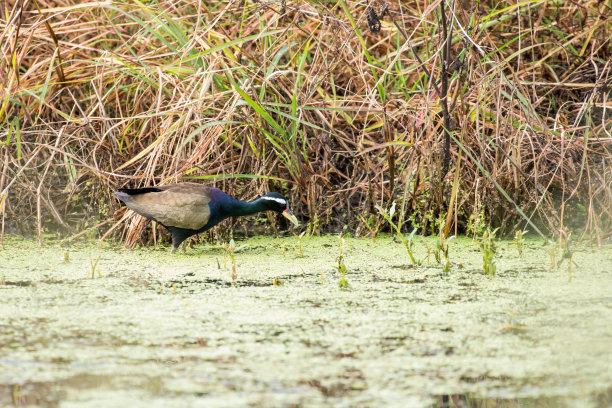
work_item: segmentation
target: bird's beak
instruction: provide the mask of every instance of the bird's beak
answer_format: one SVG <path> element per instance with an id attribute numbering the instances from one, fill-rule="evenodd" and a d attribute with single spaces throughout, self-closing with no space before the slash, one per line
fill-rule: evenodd
<path id="1" fill-rule="evenodd" d="M 299 226 L 299 223 L 296 217 L 289 208 L 288 206 L 283 212 L 282 215 L 290 221 L 296 226 Z"/>

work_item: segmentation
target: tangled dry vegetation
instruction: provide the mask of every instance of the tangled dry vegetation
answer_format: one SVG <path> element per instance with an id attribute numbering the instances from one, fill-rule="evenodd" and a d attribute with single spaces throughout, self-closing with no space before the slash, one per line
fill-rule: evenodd
<path id="1" fill-rule="evenodd" d="M 347 227 L 359 235 L 384 223 L 373 208 L 405 200 L 404 211 L 394 213 L 424 233 L 436 230 L 442 221 L 457 231 L 474 230 L 480 219 L 509 232 L 515 228 L 557 233 L 566 228 L 576 228 L 600 242 L 612 234 L 612 107 L 609 96 L 612 85 L 612 10 L 606 1 L 543 0 L 518 2 L 488 1 L 307 1 L 134 1 L 4 0 L 0 5 L 0 153 L 3 164 L 0 174 L 2 231 L 56 231 L 65 237 L 90 229 L 122 234 L 128 245 L 136 244 L 147 224 L 112 201 L 111 191 L 124 185 L 141 186 L 198 178 L 246 199 L 274 189 L 290 196 L 294 209 L 313 230 Z"/>

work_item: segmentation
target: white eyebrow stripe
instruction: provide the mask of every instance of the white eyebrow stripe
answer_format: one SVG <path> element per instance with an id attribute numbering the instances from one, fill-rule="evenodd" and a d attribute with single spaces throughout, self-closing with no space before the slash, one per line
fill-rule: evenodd
<path id="1" fill-rule="evenodd" d="M 273 197 L 269 197 L 263 196 L 264 197 L 260 197 L 263 199 L 277 202 L 281 204 L 286 205 L 287 203 L 287 201 L 280 198 Z"/>

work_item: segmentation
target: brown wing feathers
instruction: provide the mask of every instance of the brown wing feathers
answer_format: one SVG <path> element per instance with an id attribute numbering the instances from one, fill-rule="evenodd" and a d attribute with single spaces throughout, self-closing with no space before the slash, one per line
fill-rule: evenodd
<path id="1" fill-rule="evenodd" d="M 176 227 L 193 230 L 198 230 L 206 225 L 210 217 L 210 208 L 208 204 L 210 200 L 209 188 L 204 186 L 192 183 L 182 183 L 156 187 L 137 189 L 120 189 L 116 196 L 135 212 L 148 218 L 156 221 L 168 227 Z"/>

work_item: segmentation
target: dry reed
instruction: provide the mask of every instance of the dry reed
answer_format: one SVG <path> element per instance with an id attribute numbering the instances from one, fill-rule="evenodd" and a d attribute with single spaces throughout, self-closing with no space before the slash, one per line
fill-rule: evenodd
<path id="1" fill-rule="evenodd" d="M 0 207 L 3 231 L 30 232 L 57 231 L 66 237 L 101 224 L 107 228 L 105 236 L 121 232 L 129 247 L 137 243 L 147 225 L 139 215 L 120 225 L 126 214 L 111 198 L 111 192 L 122 185 L 143 186 L 197 178 L 247 199 L 274 189 L 290 196 L 296 213 L 308 222 L 316 219 L 323 230 L 338 230 L 345 225 L 357 234 L 369 233 L 363 222 L 382 223 L 374 208 L 405 198 L 405 228 L 431 232 L 443 217 L 457 231 L 464 231 L 480 216 L 505 232 L 532 227 L 553 232 L 576 227 L 600 243 L 612 234 L 612 121 L 610 112 L 612 8 L 602 1 L 528 1 L 519 3 L 448 1 L 388 2 L 223 1 L 75 2 L 63 0 L 4 0 L 0 5 L 0 157 Z"/>

